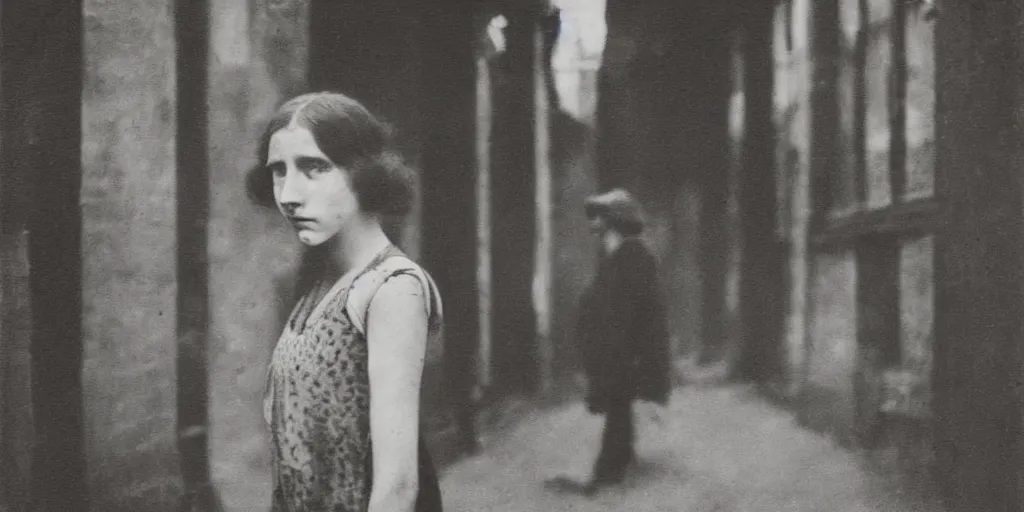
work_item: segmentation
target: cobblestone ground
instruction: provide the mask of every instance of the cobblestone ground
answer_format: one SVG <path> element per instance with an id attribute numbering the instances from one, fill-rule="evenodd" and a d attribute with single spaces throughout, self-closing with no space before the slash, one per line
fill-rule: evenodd
<path id="1" fill-rule="evenodd" d="M 523 412 L 519 420 L 492 439 L 485 439 L 486 449 L 479 455 L 461 461 L 443 471 L 442 482 L 447 512 L 648 511 L 717 512 L 936 512 L 940 509 L 897 494 L 878 477 L 865 472 L 858 456 L 840 449 L 824 437 L 799 427 L 789 413 L 763 401 L 746 386 L 716 387 L 693 386 L 677 389 L 660 425 L 641 420 L 637 450 L 640 460 L 622 485 L 589 498 L 544 488 L 544 479 L 565 473 L 585 479 L 599 440 L 602 419 L 588 414 L 580 403 L 543 411 Z"/>

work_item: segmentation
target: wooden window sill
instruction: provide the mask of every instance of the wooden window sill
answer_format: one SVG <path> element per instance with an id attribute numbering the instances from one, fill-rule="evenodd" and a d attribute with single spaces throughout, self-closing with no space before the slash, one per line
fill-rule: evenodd
<path id="1" fill-rule="evenodd" d="M 812 245 L 819 249 L 850 246 L 858 239 L 866 237 L 889 236 L 900 236 L 922 234 L 937 230 L 941 225 L 943 212 L 939 201 L 934 198 L 928 198 L 894 205 L 876 210 L 861 211 L 840 217 L 824 219 L 820 228 L 813 231 L 811 237 Z"/>

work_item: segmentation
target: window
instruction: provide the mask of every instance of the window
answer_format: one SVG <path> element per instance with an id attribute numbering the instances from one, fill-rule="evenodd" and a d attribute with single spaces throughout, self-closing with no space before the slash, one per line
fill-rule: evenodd
<path id="1" fill-rule="evenodd" d="M 838 18 L 838 67 L 836 71 L 838 112 L 835 164 L 826 169 L 819 166 L 812 171 L 829 185 L 814 202 L 826 221 L 817 229 L 816 238 L 828 243 L 870 234 L 927 231 L 939 217 L 933 196 L 934 180 L 934 117 L 935 103 L 933 22 L 930 18 L 927 5 L 896 0 L 839 0 Z"/>

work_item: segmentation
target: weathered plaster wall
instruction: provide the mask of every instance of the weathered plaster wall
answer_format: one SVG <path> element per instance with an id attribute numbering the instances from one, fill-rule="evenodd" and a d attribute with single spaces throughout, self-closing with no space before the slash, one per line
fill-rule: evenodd
<path id="1" fill-rule="evenodd" d="M 584 100 L 588 97 L 593 97 L 596 89 L 596 71 L 587 69 L 566 69 L 555 72 L 576 75 L 575 87 L 582 98 L 581 105 L 591 105 L 590 109 L 581 109 L 579 118 L 560 111 L 552 113 L 552 183 L 553 277 L 552 345 L 554 349 L 553 378 L 570 374 L 578 361 L 577 340 L 574 336 L 580 295 L 593 278 L 596 268 L 597 246 L 582 207 L 585 197 L 597 191 L 594 157 L 595 141 L 593 103 Z"/>
<path id="2" fill-rule="evenodd" d="M 836 439 L 845 442 L 851 440 L 855 418 L 854 385 L 854 373 L 857 366 L 857 325 L 856 268 L 853 250 L 848 250 L 833 254 L 822 254 L 815 256 L 815 280 L 811 284 L 811 299 L 815 304 L 808 334 L 810 345 L 807 356 L 805 381 L 802 388 L 801 418 L 809 427 L 835 435 Z"/>
<path id="3" fill-rule="evenodd" d="M 914 369 L 926 384 L 926 388 L 930 389 L 933 351 L 934 298 L 933 235 L 905 240 L 901 245 L 900 256 L 900 284 L 901 354 L 904 364 Z"/>
<path id="4" fill-rule="evenodd" d="M 175 133 L 175 51 L 172 7 L 168 2 L 87 0 L 84 5 L 85 84 L 82 99 L 82 161 L 83 271 L 84 363 L 83 374 L 86 446 L 93 511 L 173 510 L 181 491 L 178 470 L 176 420 Z"/>
<path id="5" fill-rule="evenodd" d="M 276 211 L 256 207 L 248 200 L 244 187 L 244 174 L 255 162 L 257 143 L 266 120 L 282 101 L 306 90 L 308 1 L 289 2 L 212 0 L 210 13 L 211 33 L 209 68 L 210 185 L 211 189 L 209 236 L 211 325 L 209 345 L 210 419 L 210 451 L 212 478 L 228 510 L 259 510 L 269 502 L 270 482 L 269 454 L 261 401 L 268 356 L 292 303 L 292 288 L 300 246 Z"/>
<path id="6" fill-rule="evenodd" d="M 787 367 L 785 380 L 792 385 L 798 383 L 802 374 L 807 343 L 806 334 L 807 315 L 808 263 L 807 245 L 810 214 L 810 105 L 811 81 L 810 28 L 811 4 L 810 0 L 792 0 L 776 6 L 775 57 L 776 61 L 775 106 L 777 138 L 776 160 L 777 192 L 779 199 L 779 233 L 787 241 L 789 289 L 784 336 Z"/>

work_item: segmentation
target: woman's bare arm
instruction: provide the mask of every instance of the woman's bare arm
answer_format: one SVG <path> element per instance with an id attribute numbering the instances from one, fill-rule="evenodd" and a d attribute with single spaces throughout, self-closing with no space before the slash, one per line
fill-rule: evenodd
<path id="1" fill-rule="evenodd" d="M 420 391 L 428 331 L 428 320 L 423 286 L 417 278 L 411 275 L 400 275 L 383 282 L 370 304 L 366 330 L 369 350 L 368 365 L 370 388 L 370 427 L 373 444 L 373 489 L 369 504 L 369 512 L 412 512 L 418 491 L 418 454 Z"/>

